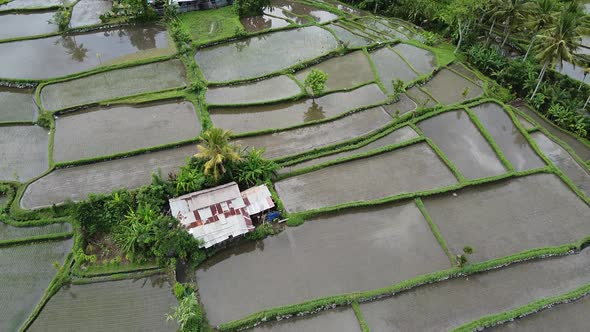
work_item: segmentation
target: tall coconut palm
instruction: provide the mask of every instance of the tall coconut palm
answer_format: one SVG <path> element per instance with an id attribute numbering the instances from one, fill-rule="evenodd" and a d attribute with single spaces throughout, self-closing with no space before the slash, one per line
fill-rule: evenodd
<path id="1" fill-rule="evenodd" d="M 522 25 L 520 24 L 525 21 L 531 10 L 531 2 L 528 0 L 500 0 L 499 5 L 496 9 L 494 13 L 494 17 L 498 20 L 504 22 L 504 38 L 501 47 L 503 47 L 508 39 L 511 33 L 512 33 L 513 27 Z"/>
<path id="2" fill-rule="evenodd" d="M 550 65 L 553 66 L 557 64 L 563 65 L 564 60 L 575 64 L 577 61 L 574 56 L 574 52 L 581 40 L 580 29 L 580 16 L 564 8 L 560 14 L 559 18 L 553 26 L 545 30 L 543 34 L 537 36 L 538 41 L 537 48 L 537 58 L 543 65 L 542 69 L 539 75 L 538 82 L 531 97 L 534 98 L 542 82 L 547 69 Z"/>
<path id="3" fill-rule="evenodd" d="M 526 17 L 525 25 L 529 30 L 533 32 L 533 35 L 524 58 L 526 60 L 536 39 L 536 35 L 542 30 L 552 25 L 557 19 L 559 14 L 560 4 L 557 0 L 536 0 L 531 3 L 531 9 L 527 18 Z"/>
<path id="4" fill-rule="evenodd" d="M 198 145 L 198 153 L 194 155 L 197 158 L 205 160 L 204 171 L 206 175 L 212 174 L 214 181 L 217 182 L 226 171 L 226 167 L 227 163 L 240 161 L 241 158 L 238 147 L 230 143 L 230 139 L 232 134 L 230 130 L 224 130 L 220 128 L 212 128 L 201 134 L 201 139 L 203 143 Z"/>

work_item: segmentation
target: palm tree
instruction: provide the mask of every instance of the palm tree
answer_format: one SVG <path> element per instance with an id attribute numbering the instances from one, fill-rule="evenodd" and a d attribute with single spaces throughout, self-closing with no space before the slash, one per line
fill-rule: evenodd
<path id="1" fill-rule="evenodd" d="M 548 27 L 556 21 L 559 11 L 560 4 L 555 0 L 536 0 L 531 3 L 531 11 L 526 19 L 525 26 L 533 32 L 533 35 L 524 58 L 526 60 L 534 43 L 536 35 L 542 30 Z"/>
<path id="2" fill-rule="evenodd" d="M 499 5 L 496 9 L 494 14 L 494 18 L 504 22 L 504 38 L 502 43 L 500 47 L 503 47 L 511 33 L 514 26 L 518 26 L 525 21 L 531 9 L 531 4 L 529 0 L 500 0 Z"/>
<path id="3" fill-rule="evenodd" d="M 241 160 L 241 156 L 237 147 L 229 142 L 232 134 L 230 130 L 224 130 L 220 128 L 211 128 L 203 133 L 201 136 L 203 143 L 198 145 L 198 153 L 194 155 L 197 158 L 206 160 L 204 167 L 204 172 L 206 175 L 213 174 L 213 180 L 217 182 L 226 171 L 225 164 L 229 162 L 236 162 Z"/>
<path id="4" fill-rule="evenodd" d="M 531 98 L 534 98 L 541 84 L 547 69 L 550 65 L 553 66 L 558 63 L 562 66 L 564 61 L 570 62 L 575 64 L 577 61 L 574 56 L 574 52 L 581 40 L 580 29 L 580 24 L 581 16 L 566 9 L 562 11 L 556 24 L 548 29 L 543 34 L 536 36 L 539 40 L 537 54 L 537 58 L 543 65 L 542 69 L 539 75 L 537 84 Z"/>

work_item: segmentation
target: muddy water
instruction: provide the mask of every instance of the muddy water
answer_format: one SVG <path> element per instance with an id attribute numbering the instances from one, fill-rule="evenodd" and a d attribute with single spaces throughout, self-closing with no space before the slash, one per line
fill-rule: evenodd
<path id="1" fill-rule="evenodd" d="M 25 182 L 28 180 L 41 174 L 48 169 L 48 142 L 49 134 L 47 130 L 37 126 L 5 126 L 0 128 L 0 160 L 2 161 L 0 165 L 0 180 Z"/>
<path id="2" fill-rule="evenodd" d="M 492 148 L 475 126 L 464 111 L 450 111 L 423 121 L 418 123 L 419 128 L 430 138 L 455 165 L 466 178 L 471 179 L 486 177 L 502 174 L 505 170 Z"/>
<path id="3" fill-rule="evenodd" d="M 287 26 L 291 23 L 288 21 L 270 16 L 266 15 L 260 15 L 262 16 L 257 16 L 241 18 L 240 20 L 246 31 L 251 32 L 256 32 L 269 29 L 275 29 Z"/>
<path id="4" fill-rule="evenodd" d="M 186 86 L 186 75 L 184 65 L 178 59 L 161 62 L 100 73 L 69 81 L 47 85 L 41 91 L 41 103 L 47 110 L 56 110 L 122 97 L 148 92 Z"/>
<path id="5" fill-rule="evenodd" d="M 0 77 L 5 78 L 38 79 L 63 76 L 77 72 L 88 70 L 131 54 L 158 49 L 165 49 L 169 47 L 168 35 L 164 27 L 154 26 L 146 27 L 128 27 L 89 33 L 53 37 L 0 44 L 0 62 L 4 64 L 0 69 Z M 171 50 L 166 53 L 174 52 Z"/>
<path id="6" fill-rule="evenodd" d="M 293 30 L 281 31 L 223 44 L 197 51 L 195 58 L 207 80 L 216 82 L 250 78 L 261 76 L 282 69 L 292 66 L 300 62 L 313 59 L 329 52 L 337 48 L 338 43 L 331 33 L 324 29 L 314 26 Z M 224 66 L 218 66 L 221 62 Z"/>
<path id="7" fill-rule="evenodd" d="M 528 107 L 523 105 L 524 106 L 518 107 L 519 110 L 526 114 L 539 124 L 549 131 L 550 133 L 566 143 L 584 160 L 590 160 L 590 148 L 579 141 L 572 136 L 563 132 L 543 118 L 533 110 Z"/>
<path id="8" fill-rule="evenodd" d="M 447 331 L 484 316 L 516 308 L 538 299 L 561 294 L 590 282 L 590 250 L 586 249 L 579 254 L 563 257 L 532 261 L 514 265 L 497 270 L 462 278 L 453 279 L 421 287 L 411 291 L 403 292 L 391 298 L 361 305 L 361 309 L 372 331 Z"/>
<path id="9" fill-rule="evenodd" d="M 415 138 L 419 136 L 411 127 L 403 127 L 393 132 L 362 147 L 352 150 L 334 154 L 314 159 L 280 169 L 280 173 L 286 173 L 311 166 L 354 155 L 377 149 L 390 145 L 396 144 Z"/>
<path id="10" fill-rule="evenodd" d="M 14 0 L 4 5 L 0 5 L 0 11 L 12 9 L 33 8 L 40 8 L 56 6 L 60 6 L 65 3 L 67 4 L 71 2 L 67 0 L 65 1 L 59 0 Z"/>
<path id="11" fill-rule="evenodd" d="M 517 115 L 516 116 L 519 122 L 523 127 L 525 130 L 529 130 L 535 128 L 537 126 L 527 120 L 524 117 Z"/>
<path id="12" fill-rule="evenodd" d="M 235 142 L 239 144 L 243 147 L 248 147 L 265 148 L 264 156 L 267 158 L 275 158 L 302 153 L 309 150 L 326 146 L 368 134 L 388 124 L 392 119 L 381 107 L 377 107 L 352 114 L 343 118 L 329 122 L 266 135 L 256 136 L 240 139 Z"/>
<path id="13" fill-rule="evenodd" d="M 403 56 L 419 73 L 424 74 L 432 72 L 437 66 L 437 62 L 436 58 L 433 53 L 424 49 L 416 47 L 411 45 L 401 43 L 394 46 L 393 49 Z"/>
<path id="14" fill-rule="evenodd" d="M 420 143 L 370 157 L 347 162 L 327 167 L 316 171 L 285 179 L 275 183 L 275 187 L 288 212 L 298 212 L 332 206 L 344 203 L 367 200 L 373 200 L 399 194 L 439 188 L 456 183 L 456 179 L 434 152 L 426 143 Z"/>
<path id="15" fill-rule="evenodd" d="M 392 82 L 397 79 L 399 79 L 407 83 L 417 78 L 418 74 L 413 71 L 403 60 L 399 55 L 387 48 L 382 48 L 371 53 L 371 56 L 374 62 L 381 81 L 388 91 L 393 92 Z"/>
<path id="16" fill-rule="evenodd" d="M 375 43 L 373 40 L 357 35 L 353 33 L 346 29 L 334 24 L 332 24 L 327 26 L 327 27 L 335 32 L 338 38 L 346 47 L 350 48 L 367 46 Z"/>
<path id="17" fill-rule="evenodd" d="M 288 228 L 281 234 L 268 238 L 257 244 L 250 243 L 220 253 L 199 267 L 196 274 L 199 291 L 210 323 L 215 324 L 241 318 L 248 314 L 272 307 L 297 303 L 315 298 L 382 287 L 422 274 L 451 267 L 449 261 L 437 242 L 418 208 L 412 201 L 403 204 L 358 210 L 334 214 L 308 221 L 302 227 Z"/>
<path id="18" fill-rule="evenodd" d="M 527 140 L 521 133 L 500 105 L 493 103 L 480 104 L 476 107 L 472 107 L 473 111 L 500 148 L 506 157 L 516 169 L 520 171 L 529 169 L 538 168 L 546 166 L 542 159 L 536 153 L 532 148 Z"/>
<path id="19" fill-rule="evenodd" d="M 0 87 L 0 122 L 35 121 L 37 110 L 33 100 L 33 89 L 17 89 Z"/>
<path id="20" fill-rule="evenodd" d="M 101 23 L 100 16 L 110 11 L 114 3 L 110 0 L 80 0 L 74 7 L 71 16 L 70 25 L 74 28 L 84 26 L 99 24 Z"/>
<path id="21" fill-rule="evenodd" d="M 433 107 L 437 105 L 438 103 L 431 98 L 431 97 L 421 90 L 418 86 L 415 86 L 407 90 L 407 95 L 414 100 L 418 107 Z"/>
<path id="22" fill-rule="evenodd" d="M 15 246 L 0 249 L 0 281 L 2 285 L 2 295 L 0 299 L 0 331 L 18 331 L 39 302 L 52 279 L 57 274 L 52 262 L 56 261 L 62 265 L 66 256 L 72 248 L 73 240 L 53 241 L 27 245 Z"/>
<path id="23" fill-rule="evenodd" d="M 59 117 L 56 121 L 56 128 L 54 142 L 54 153 L 53 157 L 56 162 L 68 161 L 91 158 L 183 141 L 199 137 L 201 130 L 201 125 L 192 102 L 161 102 L 137 106 L 130 105 L 114 106 L 109 108 L 103 107 Z"/>
<path id="24" fill-rule="evenodd" d="M 372 71 L 370 63 L 365 54 L 361 51 L 356 51 L 343 56 L 335 57 L 322 62 L 296 74 L 296 78 L 302 83 L 304 82 L 306 77 L 312 69 L 318 69 L 323 71 L 328 75 L 328 79 L 326 83 L 326 91 L 342 89 L 348 89 L 363 83 L 374 81 L 376 79 Z"/>
<path id="25" fill-rule="evenodd" d="M 340 308 L 338 309 L 332 310 L 313 315 L 296 318 L 280 322 L 275 322 L 259 326 L 251 330 L 257 332 L 271 331 L 276 332 L 318 331 L 360 332 L 360 326 L 353 310 L 349 308 Z"/>
<path id="26" fill-rule="evenodd" d="M 357 108 L 384 102 L 387 98 L 376 85 L 372 84 L 349 92 L 334 93 L 315 99 L 306 99 L 293 102 L 287 102 L 276 104 L 259 106 L 210 108 L 211 119 L 216 126 L 231 130 L 236 133 L 251 132 L 266 129 L 273 129 L 284 128 L 312 121 L 327 119 Z"/>
<path id="27" fill-rule="evenodd" d="M 448 68 L 468 78 L 474 82 L 476 82 L 479 86 L 483 86 L 484 82 L 472 71 L 469 69 L 464 65 L 460 63 L 453 63 L 455 64 L 451 64 Z"/>
<path id="28" fill-rule="evenodd" d="M 566 329 L 570 331 L 583 331 L 587 330 L 589 325 L 588 314 L 590 311 L 590 294 L 574 302 L 561 304 L 539 312 L 498 326 L 494 328 L 490 328 L 489 331 L 503 332 L 518 331 L 524 332 L 551 331 L 558 331 Z"/>
<path id="29" fill-rule="evenodd" d="M 529 249 L 560 245 L 577 241 L 590 234 L 590 208 L 565 185 L 557 176 L 550 174 L 538 174 L 494 184 L 458 191 L 456 196 L 449 194 L 424 200 L 427 209 L 449 247 L 456 254 L 461 253 L 464 246 L 472 246 L 475 252 L 469 256 L 469 261 L 482 261 L 505 256 Z"/>
<path id="30" fill-rule="evenodd" d="M 220 87 L 209 88 L 206 93 L 205 97 L 208 104 L 237 104 L 260 103 L 293 97 L 301 93 L 301 89 L 298 84 L 287 76 L 279 76 L 253 83 Z"/>
<path id="31" fill-rule="evenodd" d="M 290 18 L 297 18 L 287 13 L 291 13 L 298 16 L 311 16 L 316 22 L 321 23 L 336 20 L 338 16 L 330 12 L 323 10 L 297 2 L 288 0 L 271 0 L 271 10 L 283 10 L 289 12 L 284 14 Z M 270 13 L 274 15 L 274 11 Z"/>
<path id="32" fill-rule="evenodd" d="M 22 238 L 45 235 L 55 233 L 60 233 L 71 232 L 72 228 L 70 224 L 66 223 L 60 223 L 43 226 L 35 227 L 17 227 L 5 224 L 0 221 L 0 241 L 5 240 Z"/>
<path id="33" fill-rule="evenodd" d="M 47 22 L 53 18 L 54 12 L 41 12 L 39 13 L 7 14 L 0 14 L 0 40 L 21 37 L 33 36 L 57 32 L 58 26 Z"/>
<path id="34" fill-rule="evenodd" d="M 442 69 L 429 81 L 426 84 L 423 88 L 429 91 L 440 103 L 448 105 L 461 102 L 481 96 L 484 92 L 482 88 L 451 71 L 446 69 Z"/>
<path id="35" fill-rule="evenodd" d="M 177 301 L 174 296 L 170 285 L 163 276 L 154 276 L 146 278 L 65 286 L 55 295 L 51 298 L 31 327 L 28 331 L 55 331 L 59 330 L 76 331 L 103 331 L 107 330 L 116 331 L 177 331 L 177 326 L 174 321 L 167 322 L 165 314 L 171 312 L 171 307 L 177 305 Z"/>
<path id="36" fill-rule="evenodd" d="M 417 104 L 405 94 L 401 94 L 398 101 L 388 105 L 383 106 L 391 116 L 395 116 L 404 114 L 414 110 L 417 108 Z"/>
<path id="37" fill-rule="evenodd" d="M 590 173 L 586 168 L 579 165 L 573 157 L 564 149 L 559 145 L 551 140 L 541 132 L 536 132 L 531 134 L 531 136 L 544 154 L 559 168 L 565 172 L 565 173 L 574 183 L 579 188 L 590 198 Z"/>
<path id="38" fill-rule="evenodd" d="M 174 172 L 186 162 L 186 158 L 196 153 L 196 146 L 186 146 L 184 147 L 149 153 L 121 159 L 56 170 L 29 185 L 26 190 L 21 201 L 21 207 L 28 209 L 37 208 L 61 203 L 69 199 L 76 201 L 86 199 L 89 193 L 108 193 L 119 188 L 133 189 L 151 183 L 151 174 L 159 171 L 165 179 L 169 173 Z"/>

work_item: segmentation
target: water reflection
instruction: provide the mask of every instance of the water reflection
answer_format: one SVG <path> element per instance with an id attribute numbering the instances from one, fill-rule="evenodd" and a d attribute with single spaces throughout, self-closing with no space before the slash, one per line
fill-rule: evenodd
<path id="1" fill-rule="evenodd" d="M 78 44 L 76 40 L 76 36 L 64 36 L 59 39 L 55 41 L 55 45 L 61 45 L 65 49 L 67 54 L 69 54 L 72 60 L 79 62 L 83 62 L 87 57 L 88 49 L 84 47 L 84 43 Z"/>
<path id="2" fill-rule="evenodd" d="M 311 105 L 304 114 L 304 122 L 307 122 L 319 120 L 326 118 L 325 112 L 323 111 L 323 107 L 318 105 L 314 100 Z"/>

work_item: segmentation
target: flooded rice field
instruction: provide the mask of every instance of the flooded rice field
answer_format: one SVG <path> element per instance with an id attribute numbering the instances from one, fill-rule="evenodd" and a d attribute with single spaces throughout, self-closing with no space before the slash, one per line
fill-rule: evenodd
<path id="1" fill-rule="evenodd" d="M 463 278 L 458 278 L 420 287 L 413 290 L 400 293 L 392 298 L 360 305 L 362 313 L 372 331 L 448 331 L 484 316 L 516 308 L 538 299 L 558 295 L 574 289 L 590 282 L 590 250 L 583 250 L 580 254 L 519 263 L 508 267 Z"/>
<path id="2" fill-rule="evenodd" d="M 367 46 L 375 43 L 375 41 L 365 37 L 356 34 L 340 26 L 335 24 L 331 24 L 326 27 L 330 29 L 335 33 L 337 37 L 342 43 L 342 44 L 348 48 L 351 48 Z"/>
<path id="3" fill-rule="evenodd" d="M 70 26 L 74 28 L 86 26 L 95 25 L 101 23 L 100 16 L 108 12 L 112 9 L 113 5 L 113 1 L 109 0 L 81 0 L 76 3 L 73 9 L 71 15 Z"/>
<path id="4" fill-rule="evenodd" d="M 0 279 L 2 286 L 0 290 L 0 331 L 18 331 L 21 326 L 27 319 L 43 296 L 47 287 L 57 272 L 53 265 L 53 261 L 62 264 L 67 254 L 71 250 L 73 243 L 72 239 L 63 241 L 47 242 L 0 248 Z"/>
<path id="5" fill-rule="evenodd" d="M 246 31 L 251 32 L 256 32 L 265 30 L 270 29 L 276 29 L 280 28 L 285 27 L 291 24 L 291 23 L 283 19 L 265 15 L 260 16 L 256 16 L 241 18 L 240 20 Z"/>
<path id="6" fill-rule="evenodd" d="M 519 122 L 523 127 L 526 130 L 530 130 L 537 127 L 536 126 L 536 125 L 532 123 L 523 117 L 524 116 L 517 115 L 516 116 Z"/>
<path id="7" fill-rule="evenodd" d="M 406 91 L 406 94 L 416 103 L 418 107 L 427 108 L 433 107 L 437 105 L 439 103 L 438 102 L 434 100 L 427 94 L 423 91 L 418 86 L 414 86 Z"/>
<path id="8" fill-rule="evenodd" d="M 31 125 L 29 126 L 0 126 L 0 159 L 2 162 L 0 165 L 0 180 L 24 182 L 41 174 L 48 169 L 48 147 L 49 131 L 40 127 Z"/>
<path id="9" fill-rule="evenodd" d="M 473 82 L 475 82 L 478 86 L 483 87 L 484 83 L 471 69 L 467 68 L 467 66 L 461 63 L 453 63 L 447 67 L 448 69 L 465 77 Z"/>
<path id="10" fill-rule="evenodd" d="M 359 323 L 352 309 L 336 309 L 310 316 L 307 316 L 291 319 L 284 321 L 265 324 L 251 330 L 254 332 L 265 332 L 269 331 L 278 332 L 316 331 L 360 332 L 360 328 Z"/>
<path id="11" fill-rule="evenodd" d="M 506 171 L 504 167 L 489 144 L 470 120 L 467 113 L 459 110 L 447 112 L 425 120 L 418 123 L 419 128 L 423 131 L 426 136 L 430 138 L 455 165 L 463 176 L 469 179 L 482 178 L 501 174 Z"/>
<path id="12" fill-rule="evenodd" d="M 416 71 L 423 74 L 431 72 L 437 67 L 437 61 L 435 55 L 431 52 L 427 50 L 411 45 L 400 43 L 392 47 L 392 49 L 403 56 L 410 64 Z"/>
<path id="13" fill-rule="evenodd" d="M 336 49 L 337 42 L 330 32 L 319 27 L 312 26 L 293 30 L 283 31 L 252 37 L 198 50 L 195 58 L 206 79 L 213 82 L 219 82 L 259 77 L 283 69 L 290 67 L 300 62 L 316 58 Z M 265 57 L 265 61 L 260 61 L 261 56 Z M 223 66 L 218 65 L 223 62 Z"/>
<path id="14" fill-rule="evenodd" d="M 205 101 L 211 105 L 219 105 L 261 103 L 293 97 L 302 93 L 301 89 L 297 83 L 287 76 L 278 76 L 272 78 L 251 83 L 219 87 L 213 87 L 208 89 L 205 96 Z"/>
<path id="15" fill-rule="evenodd" d="M 315 7 L 298 2 L 287 0 L 271 0 L 271 5 L 269 13 L 274 15 L 276 11 L 283 11 L 283 14 L 290 18 L 297 17 L 310 17 L 318 23 L 323 23 L 338 19 L 338 16 L 328 11 L 319 9 Z"/>
<path id="16" fill-rule="evenodd" d="M 385 47 L 371 53 L 371 57 L 374 62 L 381 81 L 387 90 L 393 93 L 393 82 L 396 80 L 401 80 L 407 83 L 417 78 L 418 74 L 411 69 L 408 65 L 397 53 L 386 47 Z"/>
<path id="17" fill-rule="evenodd" d="M 375 83 L 347 92 L 337 92 L 314 99 L 307 99 L 268 105 L 241 107 L 210 108 L 211 118 L 214 124 L 237 133 L 253 132 L 265 129 L 280 129 L 303 124 L 307 122 L 328 119 L 359 108 L 385 102 L 387 98 Z"/>
<path id="18" fill-rule="evenodd" d="M 382 107 L 377 107 L 355 113 L 336 120 L 312 126 L 305 127 L 269 134 L 249 137 L 236 140 L 235 142 L 245 148 L 253 147 L 265 149 L 264 157 L 272 159 L 298 154 L 309 150 L 327 146 L 368 134 L 381 128 L 388 124 L 392 119 Z"/>
<path id="19" fill-rule="evenodd" d="M 40 94 L 42 106 L 48 110 L 58 110 L 128 96 L 149 92 L 182 87 L 187 84 L 185 67 L 180 60 L 170 60 L 168 61 L 160 62 L 121 69 L 99 73 L 72 80 L 50 84 L 43 87 Z"/>
<path id="20" fill-rule="evenodd" d="M 0 11 L 16 9 L 25 9 L 42 8 L 60 6 L 63 4 L 68 4 L 71 2 L 68 0 L 14 0 L 4 5 L 0 5 Z"/>
<path id="21" fill-rule="evenodd" d="M 64 202 L 68 200 L 79 201 L 85 199 L 91 193 L 109 193 L 116 189 L 125 188 L 133 189 L 151 183 L 151 177 L 152 173 L 160 171 L 163 177 L 167 177 L 168 173 L 175 172 L 180 166 L 185 164 L 186 158 L 196 153 L 196 147 L 191 145 L 182 147 L 143 154 L 126 158 L 67 168 L 57 169 L 30 184 L 23 195 L 21 202 L 21 206 L 26 209 L 34 209 Z"/>
<path id="22" fill-rule="evenodd" d="M 572 181 L 586 196 L 590 197 L 590 173 L 586 168 L 581 166 L 565 149 L 540 132 L 531 133 L 531 136 L 538 146 L 541 151 L 559 168 L 569 177 Z"/>
<path id="23" fill-rule="evenodd" d="M 58 26 L 47 22 L 52 19 L 55 12 L 50 11 L 48 12 L 22 13 L 4 14 L 0 14 L 0 40 L 23 37 L 27 37 L 54 33 L 58 31 Z M 3 8 L 0 5 L 0 10 Z"/>
<path id="24" fill-rule="evenodd" d="M 590 295 L 586 296 L 573 302 L 560 304 L 531 315 L 508 322 L 491 329 L 489 331 L 502 332 L 507 332 L 516 331 L 525 332 L 548 331 L 558 331 L 566 328 L 570 331 L 583 331 L 587 329 L 589 324 L 588 317 L 590 310 Z"/>
<path id="25" fill-rule="evenodd" d="M 326 91 L 352 88 L 364 83 L 375 81 L 375 77 L 373 74 L 370 63 L 366 55 L 361 51 L 356 51 L 345 55 L 332 58 L 310 67 L 297 73 L 295 76 L 301 83 L 304 83 L 305 79 L 312 69 L 316 69 L 324 71 L 329 76 L 326 85 Z"/>
<path id="26" fill-rule="evenodd" d="M 450 194 L 425 199 L 424 203 L 433 221 L 437 226 L 452 252 L 459 255 L 465 246 L 471 246 L 475 252 L 469 256 L 469 261 L 482 261 L 505 256 L 529 249 L 561 245 L 575 242 L 590 234 L 590 211 L 587 205 L 556 176 L 552 174 L 537 174 L 487 185 L 483 185 L 458 191 L 454 195 Z"/>
<path id="27" fill-rule="evenodd" d="M 170 308 L 177 303 L 170 285 L 165 276 L 158 275 L 146 278 L 65 286 L 55 295 L 50 299 L 41 313 L 33 323 L 29 331 L 55 331 L 59 330 L 68 331 L 124 331 L 177 331 L 177 326 L 174 321 L 167 322 L 164 315 L 170 312 Z"/>
<path id="28" fill-rule="evenodd" d="M 138 105 L 124 105 L 108 107 L 102 107 L 64 115 L 57 118 L 56 123 L 53 158 L 57 162 L 70 161 L 108 155 L 179 142 L 194 139 L 200 135 L 201 125 L 195 109 L 192 103 L 184 101 L 170 101 Z"/>
<path id="29" fill-rule="evenodd" d="M 200 294 L 210 322 L 214 325 L 239 318 L 260 310 L 292 303 L 298 303 L 320 297 L 384 287 L 411 277 L 451 267 L 449 260 L 436 241 L 419 209 L 411 201 L 407 203 L 333 214 L 308 221 L 302 227 L 288 228 L 280 234 L 266 239 L 257 244 L 253 243 L 223 251 L 208 261 L 197 270 L 196 275 Z"/>
<path id="30" fill-rule="evenodd" d="M 298 212 L 327 207 L 350 202 L 365 201 L 373 200 L 399 194 L 440 188 L 456 183 L 456 179 L 446 166 L 426 143 L 420 143 L 392 151 L 327 167 L 322 169 L 276 182 L 275 187 L 288 212 Z"/>
<path id="31" fill-rule="evenodd" d="M 64 233 L 71 232 L 73 227 L 68 223 L 60 223 L 52 224 L 44 226 L 26 227 L 18 227 L 10 225 L 0 222 L 0 241 L 14 239 L 31 237 L 51 234 L 54 233 Z"/>
<path id="32" fill-rule="evenodd" d="M 399 95 L 397 101 L 391 104 L 385 105 L 384 107 L 389 114 L 393 117 L 407 113 L 413 111 L 417 108 L 417 104 L 404 93 Z"/>
<path id="33" fill-rule="evenodd" d="M 425 84 L 422 88 L 429 92 L 436 100 L 442 104 L 447 105 L 458 103 L 481 96 L 484 92 L 482 88 L 470 81 L 451 71 L 446 69 L 442 69 L 434 75 L 434 77 Z"/>
<path id="34" fill-rule="evenodd" d="M 500 105 L 493 103 L 485 103 L 472 108 L 473 111 L 488 132 L 511 164 L 519 171 L 536 168 L 540 168 L 546 166 L 542 159 L 536 153 L 532 148 L 525 137 L 518 129 L 512 120 Z"/>
<path id="35" fill-rule="evenodd" d="M 65 76 L 77 72 L 85 71 L 103 65 L 120 61 L 125 61 L 126 57 L 133 55 L 134 59 L 141 58 L 143 53 L 149 54 L 156 49 L 160 49 L 161 55 L 174 53 L 170 47 L 168 34 L 164 28 L 159 26 L 128 26 L 130 27 L 107 29 L 102 31 L 44 38 L 40 39 L 20 41 L 0 44 L 0 62 L 4 63 L 0 69 L 0 77 L 16 79 L 42 79 Z"/>
<path id="36" fill-rule="evenodd" d="M 408 40 L 408 36 L 393 28 L 387 23 L 378 21 L 374 18 L 364 18 L 359 21 L 364 25 L 375 31 L 376 33 L 381 34 L 380 38 L 381 37 L 387 40 Z"/>
<path id="37" fill-rule="evenodd" d="M 306 168 L 311 166 L 325 163 L 334 160 L 339 159 L 381 148 L 390 145 L 398 144 L 418 137 L 420 136 L 410 127 L 406 126 L 398 129 L 389 134 L 359 148 L 343 152 L 332 154 L 322 157 L 316 158 L 293 165 L 282 168 L 279 172 L 282 173 L 288 173 L 297 170 Z"/>
<path id="38" fill-rule="evenodd" d="M 34 121 L 37 114 L 37 108 L 35 105 L 33 98 L 33 89 L 21 89 L 0 87 L 0 111 L 0 122 L 11 122 Z"/>

